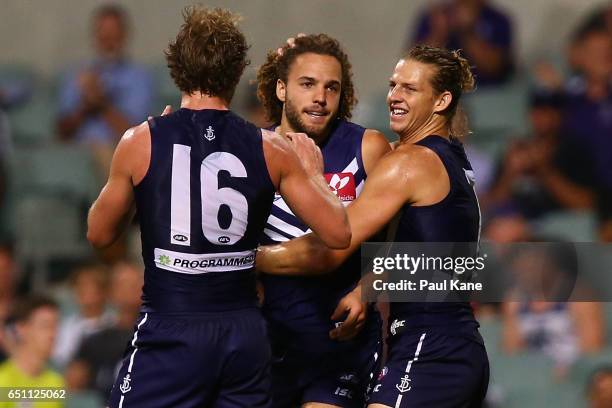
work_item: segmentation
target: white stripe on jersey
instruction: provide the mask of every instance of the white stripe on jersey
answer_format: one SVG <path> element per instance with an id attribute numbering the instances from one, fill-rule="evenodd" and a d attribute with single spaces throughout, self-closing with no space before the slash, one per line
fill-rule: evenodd
<path id="1" fill-rule="evenodd" d="M 268 224 L 289 235 L 292 237 L 298 237 L 310 232 L 311 230 L 304 231 L 297 227 L 286 222 L 275 216 L 271 214 L 267 222 Z"/>
<path id="2" fill-rule="evenodd" d="M 290 240 L 290 238 L 285 237 L 285 236 L 274 231 L 268 228 L 264 228 L 264 233 L 271 239 L 278 242 L 285 242 Z"/>
<path id="3" fill-rule="evenodd" d="M 359 169 L 357 161 L 357 160 L 356 156 L 343 171 L 341 171 L 345 173 L 348 172 L 351 172 L 354 176 Z"/>
<path id="4" fill-rule="evenodd" d="M 361 190 L 362 192 L 364 186 L 365 180 L 362 180 L 356 188 L 356 195 L 357 197 L 361 194 Z"/>

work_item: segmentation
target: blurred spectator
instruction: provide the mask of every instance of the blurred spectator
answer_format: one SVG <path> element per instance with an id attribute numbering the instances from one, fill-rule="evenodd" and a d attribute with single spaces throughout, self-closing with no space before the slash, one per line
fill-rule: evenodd
<path id="1" fill-rule="evenodd" d="M 15 345 L 11 353 L 11 358 L 0 366 L 0 387 L 23 388 L 64 388 L 64 382 L 60 375 L 47 367 L 56 337 L 59 318 L 58 305 L 52 300 L 45 297 L 32 296 L 18 303 L 13 312 L 10 327 L 10 332 L 15 338 Z M 32 407 L 63 407 L 62 402 L 45 402 L 43 403 L 27 403 Z M 2 407 L 18 407 L 25 406 L 20 403 L 3 403 Z"/>
<path id="2" fill-rule="evenodd" d="M 601 304 L 594 302 L 553 302 L 534 301 L 530 302 L 506 302 L 503 307 L 504 323 L 504 347 L 507 352 L 512 353 L 524 350 L 543 352 L 556 362 L 555 372 L 556 376 L 561 377 L 565 375 L 568 368 L 581 353 L 597 352 L 602 349 L 604 341 L 604 328 Z"/>
<path id="3" fill-rule="evenodd" d="M 598 185 L 600 190 L 605 192 L 612 190 L 612 132 L 612 38 L 607 31 L 599 27 L 594 27 L 579 32 L 577 40 L 577 66 L 579 74 L 570 79 L 566 87 L 566 105 L 564 117 L 564 129 L 586 150 L 588 159 L 592 162 L 595 172 L 593 180 Z"/>
<path id="4" fill-rule="evenodd" d="M 530 227 L 526 220 L 519 214 L 510 212 L 498 214 L 487 222 L 483 231 L 483 236 L 489 241 L 496 243 L 500 243 L 525 242 L 530 240 L 531 236 L 531 232 Z"/>
<path id="5" fill-rule="evenodd" d="M 589 378 L 587 385 L 587 395 L 589 403 L 589 408 L 607 408 L 612 407 L 612 366 L 604 366 L 595 370 Z"/>
<path id="6" fill-rule="evenodd" d="M 509 254 L 510 265 L 517 280 L 508 294 L 509 301 L 503 304 L 504 335 L 503 340 L 505 350 L 510 353 L 526 350 L 541 352 L 550 357 L 555 363 L 554 376 L 561 377 L 566 375 L 568 369 L 580 354 L 600 351 L 604 345 L 605 327 L 601 304 L 596 302 L 566 302 L 572 293 L 584 293 L 585 289 L 577 278 L 578 259 L 573 244 L 558 242 L 542 242 L 538 245 L 531 244 L 517 247 Z"/>
<path id="7" fill-rule="evenodd" d="M 532 130 L 530 137 L 514 141 L 507 150 L 497 172 L 497 176 L 489 192 L 482 198 L 482 205 L 485 210 L 493 211 L 501 207 L 511 207 L 527 218 L 536 218 L 548 212 L 564 208 L 577 209 L 591 208 L 594 204 L 595 174 L 588 151 L 573 138 L 566 134 L 562 124 L 564 99 L 561 93 L 542 89 L 534 92 L 531 97 L 529 115 Z"/>
<path id="8" fill-rule="evenodd" d="M 59 116 L 57 124 L 58 134 L 65 140 L 77 140 L 91 145 L 103 169 L 107 171 L 114 146 L 125 130 L 146 119 L 151 108 L 152 84 L 149 74 L 140 66 L 130 61 L 126 54 L 126 46 L 129 28 L 128 16 L 123 8 L 117 5 L 104 5 L 95 11 L 92 22 L 92 26 L 96 55 L 95 59 L 66 74 L 60 91 L 59 108 Z"/>
<path id="9" fill-rule="evenodd" d="M 76 300 L 79 310 L 62 321 L 56 346 L 53 355 L 54 362 L 62 368 L 71 361 L 83 338 L 113 324 L 115 320 L 114 313 L 107 309 L 108 289 L 108 271 L 104 266 L 92 264 L 78 267 L 72 277 L 72 286 L 76 296 Z"/>
<path id="10" fill-rule="evenodd" d="M 474 65 L 477 79 L 477 84 L 481 86 L 501 84 L 508 80 L 514 70 L 513 51 L 513 39 L 512 26 L 509 17 L 494 7 L 485 0 L 452 0 L 435 2 L 420 18 L 411 42 L 453 49 L 462 49 L 470 62 Z"/>
<path id="11" fill-rule="evenodd" d="M 0 327 L 4 327 L 10 312 L 10 308 L 14 301 L 15 281 L 15 261 L 13 255 L 12 249 L 7 246 L 2 246 L 0 249 Z M 0 330 L 0 361 L 3 361 L 7 357 L 8 349 L 8 345 L 4 343 L 7 341 L 4 336 L 5 332 L 4 330 Z"/>
<path id="12" fill-rule="evenodd" d="M 494 163 L 489 154 L 485 153 L 476 146 L 469 143 L 469 138 L 464 137 L 462 141 L 467 156 L 474 172 L 475 178 L 475 188 L 478 195 L 480 197 L 490 189 L 491 184 L 494 173 Z"/>
<path id="13" fill-rule="evenodd" d="M 139 312 L 143 282 L 143 273 L 142 268 L 130 263 L 119 263 L 113 267 L 111 290 L 111 300 L 118 313 L 116 324 L 91 335 L 84 339 L 74 360 L 70 365 L 66 373 L 66 378 L 70 389 L 76 390 L 86 388 L 93 389 L 99 392 L 102 398 L 107 398 L 111 390 L 124 353 L 127 345 L 132 339 L 135 323 Z"/>

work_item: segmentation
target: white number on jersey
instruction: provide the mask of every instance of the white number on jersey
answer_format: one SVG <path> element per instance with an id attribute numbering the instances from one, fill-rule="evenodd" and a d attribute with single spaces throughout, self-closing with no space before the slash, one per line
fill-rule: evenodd
<path id="1" fill-rule="evenodd" d="M 245 196 L 236 190 L 229 187 L 219 188 L 218 181 L 219 172 L 227 171 L 231 177 L 247 177 L 247 172 L 245 166 L 235 155 L 225 152 L 210 153 L 202 162 L 200 171 L 201 179 L 202 229 L 205 238 L 211 243 L 221 245 L 232 245 L 241 239 L 246 231 L 248 222 L 248 202 Z M 191 226 L 190 155 L 191 148 L 185 145 L 175 144 L 173 148 L 172 180 L 171 193 L 171 214 L 170 243 L 178 245 L 189 246 L 191 242 Z M 224 229 L 219 222 L 219 214 L 223 208 L 231 213 L 231 223 Z"/>

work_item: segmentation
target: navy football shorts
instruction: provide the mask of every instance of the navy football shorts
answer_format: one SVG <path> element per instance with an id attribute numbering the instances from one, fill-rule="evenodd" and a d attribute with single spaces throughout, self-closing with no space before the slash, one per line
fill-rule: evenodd
<path id="1" fill-rule="evenodd" d="M 265 322 L 258 309 L 244 309 L 230 312 L 187 314 L 170 314 L 150 313 L 141 315 L 132 341 L 129 346 L 111 393 L 109 404 L 110 408 L 197 408 L 207 407 L 222 408 L 270 408 L 270 359 L 271 355 Z"/>
<path id="2" fill-rule="evenodd" d="M 272 366 L 273 408 L 294 408 L 308 402 L 315 402 L 329 404 L 345 408 L 360 408 L 364 406 L 368 387 L 372 386 L 374 375 L 380 366 L 381 351 L 380 328 L 369 331 L 364 330 L 356 339 L 341 345 L 334 351 L 316 352 L 309 347 L 309 351 L 298 347 L 284 347 L 278 339 L 274 339 Z"/>
<path id="3" fill-rule="evenodd" d="M 474 408 L 482 406 L 489 382 L 489 366 L 487 354 L 483 343 L 472 338 L 448 335 L 425 330 L 419 332 L 410 330 L 399 333 L 389 339 L 389 357 L 386 364 L 379 373 L 376 383 L 368 397 L 368 403 L 372 404 L 376 403 L 395 408 Z M 476 329 L 475 336 L 480 337 Z"/>

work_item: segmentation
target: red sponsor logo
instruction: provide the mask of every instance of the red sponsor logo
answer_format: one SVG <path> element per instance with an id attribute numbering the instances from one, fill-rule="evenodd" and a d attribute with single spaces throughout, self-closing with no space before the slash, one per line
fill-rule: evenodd
<path id="1" fill-rule="evenodd" d="M 342 173 L 326 173 L 324 176 L 329 185 L 331 190 L 336 194 L 341 201 L 353 201 L 356 197 L 356 188 L 354 176 L 351 172 L 344 172 Z"/>

